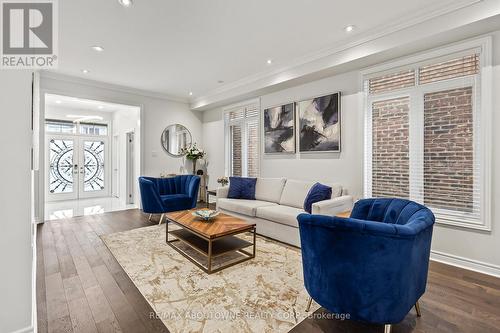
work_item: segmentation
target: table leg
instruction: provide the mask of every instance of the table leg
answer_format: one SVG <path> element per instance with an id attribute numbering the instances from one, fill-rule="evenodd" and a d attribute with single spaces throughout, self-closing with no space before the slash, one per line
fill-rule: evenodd
<path id="1" fill-rule="evenodd" d="M 167 220 L 166 227 L 166 242 L 167 244 L 169 240 L 168 239 L 168 233 L 169 229 L 168 231 L 169 224 Z"/>
<path id="2" fill-rule="evenodd" d="M 253 231 L 253 257 L 257 256 L 256 255 L 256 229 L 254 226 Z"/>
<path id="3" fill-rule="evenodd" d="M 208 262 L 207 266 L 208 274 L 210 274 L 212 270 L 212 242 L 211 238 L 208 242 Z"/>

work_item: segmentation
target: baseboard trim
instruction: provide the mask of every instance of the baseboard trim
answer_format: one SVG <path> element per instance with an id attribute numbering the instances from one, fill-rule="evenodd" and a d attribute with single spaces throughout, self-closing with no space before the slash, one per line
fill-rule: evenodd
<path id="1" fill-rule="evenodd" d="M 30 325 L 30 326 L 14 331 L 10 332 L 13 333 L 34 333 L 35 331 L 33 325 Z"/>
<path id="2" fill-rule="evenodd" d="M 446 264 L 477 272 L 497 277 L 500 277 L 500 266 L 495 265 L 462 257 L 445 253 L 438 251 L 431 251 L 430 260 Z"/>

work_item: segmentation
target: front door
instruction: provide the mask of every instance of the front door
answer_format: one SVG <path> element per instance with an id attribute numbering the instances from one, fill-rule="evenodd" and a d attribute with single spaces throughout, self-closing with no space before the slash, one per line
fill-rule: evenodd
<path id="1" fill-rule="evenodd" d="M 55 135 L 47 138 L 47 154 L 46 158 L 47 164 L 47 201 L 79 199 L 78 198 L 100 197 L 109 195 L 108 164 L 109 154 L 107 144 L 107 138 L 99 137 L 61 136 Z"/>

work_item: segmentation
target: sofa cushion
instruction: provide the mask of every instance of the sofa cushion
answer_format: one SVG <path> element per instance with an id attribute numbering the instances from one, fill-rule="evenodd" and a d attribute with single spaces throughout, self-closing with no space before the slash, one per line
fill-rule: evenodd
<path id="1" fill-rule="evenodd" d="M 162 201 L 167 202 L 174 200 L 182 201 L 185 200 L 189 200 L 190 198 L 188 195 L 184 194 L 166 194 L 164 195 L 160 195 Z"/>
<path id="2" fill-rule="evenodd" d="M 230 182 L 229 187 L 228 198 L 239 199 L 244 199 L 255 200 L 255 196 L 256 178 L 242 177 L 230 177 Z"/>
<path id="3" fill-rule="evenodd" d="M 304 202 L 304 206 L 303 207 L 306 212 L 311 213 L 312 208 L 312 204 L 316 203 L 317 202 L 331 199 L 332 193 L 332 188 L 329 186 L 324 185 L 319 183 L 315 183 L 311 188 L 306 197 Z"/>
<path id="4" fill-rule="evenodd" d="M 303 181 L 293 180 L 288 179 L 284 187 L 282 195 L 280 199 L 280 205 L 290 206 L 297 208 L 302 208 L 305 198 L 309 191 L 312 186 L 313 186 L 314 182 Z"/>
<path id="5" fill-rule="evenodd" d="M 285 184 L 282 195 L 279 202 L 280 205 L 290 206 L 298 208 L 302 208 L 306 197 L 309 191 L 316 182 L 293 180 L 288 179 Z M 342 195 L 342 188 L 339 184 L 329 183 L 322 183 L 325 185 L 332 187 L 332 194 L 331 198 L 338 197 Z"/>
<path id="6" fill-rule="evenodd" d="M 279 206 L 275 203 L 265 201 L 255 200 L 238 199 L 224 198 L 219 198 L 217 201 L 217 208 L 249 216 L 254 217 L 256 216 L 256 210 L 258 207 L 273 206 Z"/>
<path id="7" fill-rule="evenodd" d="M 304 213 L 304 210 L 298 208 L 287 206 L 277 205 L 275 206 L 261 207 L 257 208 L 257 217 L 271 221 L 286 225 L 292 226 L 298 228 L 298 224 L 297 217 L 299 214 Z"/>
<path id="8" fill-rule="evenodd" d="M 255 196 L 256 199 L 266 201 L 278 203 L 280 200 L 282 193 L 286 180 L 285 178 L 257 178 Z"/>
<path id="9" fill-rule="evenodd" d="M 187 195 L 183 194 L 170 194 L 168 195 L 160 195 L 162 201 L 168 211 L 178 210 L 182 210 L 187 208 L 190 205 L 192 198 Z"/>

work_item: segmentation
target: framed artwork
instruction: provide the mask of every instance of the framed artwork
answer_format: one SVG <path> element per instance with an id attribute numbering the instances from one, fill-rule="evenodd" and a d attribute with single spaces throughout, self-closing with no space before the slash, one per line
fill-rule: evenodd
<path id="1" fill-rule="evenodd" d="M 294 103 L 290 103 L 284 105 L 268 108 L 264 110 L 264 153 L 268 154 L 281 153 L 295 153 L 295 107 Z"/>
<path id="2" fill-rule="evenodd" d="M 297 102 L 299 125 L 299 152 L 340 152 L 341 146 L 341 120 L 340 97 L 340 92 L 332 94 Z"/>

